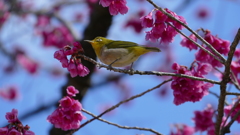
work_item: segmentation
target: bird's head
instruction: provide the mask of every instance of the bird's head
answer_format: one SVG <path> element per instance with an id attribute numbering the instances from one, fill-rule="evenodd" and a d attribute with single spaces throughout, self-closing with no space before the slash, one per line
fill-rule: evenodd
<path id="1" fill-rule="evenodd" d="M 106 39 L 108 38 L 100 37 L 96 37 L 95 39 L 91 40 L 83 40 L 87 42 L 88 42 L 93 46 L 99 46 L 97 47 L 101 46 L 101 47 L 107 44 L 113 40 Z"/>

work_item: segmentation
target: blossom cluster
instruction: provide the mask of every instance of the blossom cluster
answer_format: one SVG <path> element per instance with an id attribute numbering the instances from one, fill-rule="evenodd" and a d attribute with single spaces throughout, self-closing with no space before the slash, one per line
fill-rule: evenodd
<path id="1" fill-rule="evenodd" d="M 212 47 L 216 49 L 219 53 L 226 56 L 228 53 L 230 49 L 230 42 L 226 40 L 224 40 L 216 36 L 212 35 L 210 31 L 209 30 L 205 30 L 207 31 L 204 31 L 204 38 L 208 43 L 212 45 Z M 222 67 L 223 65 L 217 60 L 210 55 L 208 53 L 201 49 L 200 49 L 196 52 L 195 56 L 197 61 L 211 64 L 214 67 Z M 182 41 L 181 40 L 181 45 L 185 47 L 189 48 L 190 52 L 192 50 L 197 50 L 198 47 L 193 43 L 191 41 L 184 37 Z M 190 38 L 194 41 L 197 42 L 197 38 L 192 34 L 188 37 Z M 212 52 L 210 48 L 203 44 L 202 43 L 202 47 Z"/>
<path id="2" fill-rule="evenodd" d="M 80 43 L 76 42 L 72 45 L 74 46 L 70 46 L 68 45 L 64 47 L 65 48 L 59 50 L 54 53 L 54 58 L 58 59 L 62 64 L 63 69 L 64 68 L 67 68 L 70 73 L 71 77 L 76 77 L 78 75 L 82 77 L 87 75 L 89 72 L 88 68 L 84 66 L 81 62 L 81 60 L 78 56 L 78 53 L 83 53 L 83 49 Z M 67 57 L 68 55 L 71 55 L 71 57 L 69 61 Z"/>
<path id="3" fill-rule="evenodd" d="M 212 127 L 214 130 L 214 123 L 212 119 L 214 115 L 214 108 L 213 110 L 212 106 L 209 105 L 209 106 L 202 111 L 196 111 L 194 112 L 195 116 L 194 116 L 193 120 L 195 124 L 195 130 L 198 131 L 202 132 L 210 130 L 208 131 L 211 131 Z"/>
<path id="4" fill-rule="evenodd" d="M 64 45 L 69 44 L 74 41 L 74 39 L 70 32 L 69 31 L 65 26 L 57 26 L 59 27 L 55 27 L 50 29 L 46 29 L 42 31 L 43 43 L 44 46 L 54 46 L 58 48 L 62 48 Z"/>
<path id="5" fill-rule="evenodd" d="M 7 5 L 2 1 L 0 1 L 0 14 L 1 12 L 0 17 L 0 29 L 2 26 L 6 21 L 9 17 L 10 16 L 10 12 L 8 12 Z"/>
<path id="6" fill-rule="evenodd" d="M 240 109 L 240 105 L 238 102 L 238 104 L 235 108 L 231 113 L 232 114 L 229 114 L 231 110 L 234 105 L 233 104 L 226 106 L 225 105 L 224 112 L 226 115 L 230 115 L 232 119 L 236 114 L 237 114 Z M 240 116 L 238 116 L 236 120 L 239 124 L 240 122 Z"/>
<path id="7" fill-rule="evenodd" d="M 180 77 L 173 77 L 173 80 L 171 84 L 171 88 L 173 89 L 174 100 L 174 104 L 177 105 L 179 105 L 183 103 L 188 101 L 193 102 L 200 101 L 203 97 L 204 96 L 208 94 L 208 89 L 214 85 L 210 83 L 206 83 L 202 81 L 194 80 L 188 78 Z M 180 74 L 184 74 L 189 76 L 193 76 L 203 78 L 203 75 L 205 75 L 209 72 L 211 71 L 212 67 L 210 64 L 204 63 L 195 62 L 196 64 L 197 65 L 193 65 L 189 70 L 188 68 L 184 66 L 180 66 L 179 64 L 175 63 L 172 65 L 172 69 L 175 70 L 175 73 Z"/>
<path id="8" fill-rule="evenodd" d="M 175 131 L 173 130 L 171 130 L 170 135 L 194 135 L 195 132 L 193 127 L 188 126 L 184 124 L 178 124 L 174 125 L 176 129 Z"/>
<path id="9" fill-rule="evenodd" d="M 238 48 L 237 48 L 234 54 L 234 55 L 236 59 L 233 61 L 232 61 L 231 65 L 231 69 L 234 74 L 237 78 L 236 78 L 240 84 L 240 78 L 238 77 L 240 73 L 240 49 Z"/>
<path id="10" fill-rule="evenodd" d="M 37 18 L 37 20 L 35 24 L 35 28 L 37 29 L 37 33 L 42 36 L 43 41 L 43 45 L 47 47 L 49 46 L 53 46 L 59 48 L 61 48 L 67 44 L 69 44 L 73 42 L 74 40 L 74 38 L 71 33 L 66 27 L 66 26 L 61 25 L 59 26 L 53 26 L 51 23 L 51 19 L 49 16 L 43 15 L 38 15 Z"/>
<path id="11" fill-rule="evenodd" d="M 17 87 L 13 86 L 10 86 L 5 89 L 0 89 L 0 97 L 1 97 L 8 100 L 12 101 L 18 99 L 20 95 L 19 91 L 18 91 Z"/>
<path id="12" fill-rule="evenodd" d="M 68 86 L 70 87 L 67 87 L 67 96 L 62 98 L 59 102 L 60 104 L 58 108 L 50 115 L 47 118 L 47 120 L 51 123 L 57 128 L 61 128 L 61 129 L 66 131 L 67 130 L 76 129 L 80 127 L 80 121 L 81 121 L 85 118 L 82 114 L 81 111 L 82 107 L 81 103 L 77 100 L 74 100 L 72 97 L 76 95 L 76 94 L 80 92 L 72 86 Z"/>
<path id="13" fill-rule="evenodd" d="M 213 108 L 209 103 L 208 106 L 202 111 L 196 111 L 194 112 L 195 116 L 194 116 L 193 120 L 195 124 L 195 131 L 198 132 L 196 131 L 205 132 L 206 130 L 207 134 L 208 135 L 215 135 L 215 124 L 217 124 L 213 121 L 216 115 L 214 112 L 215 112 Z M 225 120 L 226 122 L 226 118 L 225 115 L 222 119 L 222 122 L 220 126 L 223 127 L 225 122 L 225 124 L 226 126 Z"/>
<path id="14" fill-rule="evenodd" d="M 129 20 L 127 20 L 125 26 L 124 25 L 125 28 L 130 27 L 137 33 L 140 33 L 143 29 L 142 25 L 141 24 L 141 20 L 138 19 L 143 16 L 145 12 L 144 10 L 141 10 L 137 12 L 138 13 L 134 15 L 129 18 Z"/>
<path id="15" fill-rule="evenodd" d="M 5 127 L 0 128 L 0 135 L 35 135 L 34 132 L 33 132 L 29 130 L 31 128 L 28 125 L 24 126 L 23 126 L 21 122 L 18 118 L 18 110 L 14 109 L 13 108 L 11 112 L 7 112 L 5 116 L 8 121 L 9 125 Z"/>
<path id="16" fill-rule="evenodd" d="M 126 0 L 100 0 L 99 3 L 100 4 L 104 7 L 109 7 L 109 11 L 111 15 L 117 15 L 118 13 L 122 14 L 122 15 L 127 13 L 128 11 L 128 7 L 125 5 L 127 4 Z"/>
<path id="17" fill-rule="evenodd" d="M 153 42 L 156 42 L 160 40 L 160 43 L 165 43 L 167 44 L 173 42 L 173 39 L 178 33 L 173 27 L 169 25 L 169 23 L 176 27 L 177 29 L 182 30 L 183 28 L 183 27 L 180 23 L 175 20 L 172 19 L 160 11 L 156 9 L 152 11 L 149 14 L 140 18 L 142 22 L 142 26 L 145 28 L 151 28 L 151 30 L 146 32 L 146 40 L 149 40 Z M 165 7 L 165 11 L 170 14 L 177 19 L 182 22 L 186 24 L 186 23 L 185 19 L 181 16 L 179 16 L 175 13 L 166 8 Z"/>

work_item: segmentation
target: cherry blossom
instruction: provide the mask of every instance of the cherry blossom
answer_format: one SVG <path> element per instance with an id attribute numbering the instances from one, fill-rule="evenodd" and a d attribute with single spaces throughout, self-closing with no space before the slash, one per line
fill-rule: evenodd
<path id="1" fill-rule="evenodd" d="M 72 97 L 73 95 L 74 97 L 77 92 L 78 94 L 78 90 L 73 87 L 74 86 L 69 86 L 67 89 L 67 93 L 70 93 L 70 89 L 71 90 L 71 94 L 67 95 L 69 96 L 64 97 L 59 101 L 60 105 L 59 106 L 52 114 L 47 117 L 47 120 L 51 123 L 57 128 L 61 128 L 63 130 L 67 130 L 76 129 L 80 127 L 80 122 L 86 118 L 82 115 L 81 111 L 82 107 L 81 103 L 77 100 L 74 100 Z"/>
<path id="2" fill-rule="evenodd" d="M 64 47 L 65 48 L 59 50 L 54 53 L 54 58 L 55 58 L 61 62 L 63 68 L 67 68 L 70 73 L 71 77 L 75 77 L 79 75 L 79 76 L 83 77 L 87 75 L 89 73 L 89 69 L 86 67 L 81 63 L 81 59 L 77 57 L 77 56 L 79 52 L 83 53 L 83 48 L 82 48 L 80 43 L 76 42 L 72 45 L 74 46 L 70 46 L 68 45 Z M 70 55 L 71 55 L 71 58 L 68 60 L 67 56 Z"/>
<path id="3" fill-rule="evenodd" d="M 173 27 L 169 25 L 169 23 L 173 25 L 178 29 L 183 29 L 183 27 L 181 24 L 174 20 L 170 18 L 166 15 L 164 14 L 160 11 L 156 9 L 152 11 L 147 15 L 140 18 L 142 22 L 142 26 L 146 28 L 152 28 L 151 30 L 146 32 L 146 36 L 145 39 L 151 41 L 151 42 L 155 42 L 160 41 L 160 43 L 164 43 L 168 44 L 174 41 L 173 40 L 173 39 L 178 33 Z M 186 24 L 186 23 L 185 19 L 181 16 L 179 16 L 175 13 L 166 8 L 165 7 L 166 12 L 167 12 L 173 16 L 180 21 Z"/>
<path id="4" fill-rule="evenodd" d="M 204 96 L 208 94 L 208 89 L 214 85 L 210 83 L 206 83 L 202 81 L 194 80 L 188 78 L 178 77 L 173 77 L 173 80 L 171 84 L 171 88 L 173 89 L 174 101 L 174 103 L 175 105 L 179 105 L 185 102 L 189 102 L 187 101 L 193 102 L 200 101 L 203 97 Z M 210 65 L 206 63 L 198 63 L 191 68 L 189 70 L 188 68 L 184 66 L 180 66 L 179 64 L 175 63 L 172 65 L 172 69 L 175 70 L 176 70 L 175 73 L 188 75 L 190 76 L 194 76 L 203 78 L 203 75 L 206 75 L 210 70 L 211 72 L 211 65 Z"/>

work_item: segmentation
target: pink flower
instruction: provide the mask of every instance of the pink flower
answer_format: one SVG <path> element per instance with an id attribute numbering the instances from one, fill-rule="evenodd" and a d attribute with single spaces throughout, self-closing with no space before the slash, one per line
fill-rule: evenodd
<path id="1" fill-rule="evenodd" d="M 235 53 L 234 51 L 234 56 L 238 58 L 239 60 L 240 56 L 240 48 L 236 48 Z"/>
<path id="2" fill-rule="evenodd" d="M 198 66 L 198 70 L 197 68 L 198 74 L 202 75 L 206 75 L 207 74 L 212 70 L 212 66 L 210 64 L 206 63 L 199 63 Z"/>
<path id="3" fill-rule="evenodd" d="M 214 122 L 212 120 L 214 113 L 214 111 L 212 107 L 210 106 L 207 107 L 207 108 L 202 111 L 196 111 L 194 112 L 195 116 L 194 116 L 193 120 L 195 123 L 195 130 L 198 131 L 202 132 L 207 131 L 212 128 L 209 127 L 214 127 Z"/>
<path id="4" fill-rule="evenodd" d="M 100 4 L 104 7 L 108 7 L 111 3 L 113 0 L 100 0 L 99 3 Z"/>
<path id="5" fill-rule="evenodd" d="M 204 96 L 208 94 L 208 89 L 214 85 L 210 83 L 205 83 L 201 81 L 194 80 L 187 78 L 177 77 L 173 77 L 173 80 L 171 84 L 171 88 L 173 89 L 174 100 L 174 104 L 177 105 L 179 105 L 183 103 L 188 101 L 193 102 L 200 101 L 203 97 Z M 210 72 L 210 65 L 206 65 L 205 63 L 197 63 L 197 65 L 190 69 L 187 69 L 187 67 L 178 65 L 179 64 L 175 63 L 172 65 L 172 69 L 177 71 L 174 72 L 180 74 L 185 74 L 190 76 L 194 76 L 203 78 L 203 75 L 206 75 L 209 70 Z"/>
<path id="6" fill-rule="evenodd" d="M 48 121 L 53 124 L 57 128 L 61 128 L 61 129 L 66 131 L 67 130 L 76 129 L 80 127 L 80 122 L 85 118 L 82 114 L 81 111 L 82 107 L 81 103 L 77 100 L 75 100 L 72 98 L 68 96 L 67 96 L 63 98 L 58 102 L 60 102 L 60 106 L 50 115 L 47 118 Z M 72 88 L 72 86 L 69 87 Z M 77 91 L 76 88 L 75 90 Z M 68 93 L 68 90 L 67 91 Z"/>
<path id="7" fill-rule="evenodd" d="M 59 101 L 59 102 L 61 106 L 62 107 L 66 109 L 67 109 L 72 106 L 73 102 L 72 104 L 73 100 L 72 102 L 73 99 L 71 97 L 67 96 L 63 98 Z"/>
<path id="8" fill-rule="evenodd" d="M 164 23 L 167 19 L 168 17 L 160 11 L 158 9 L 155 13 L 155 22 L 156 24 L 160 23 Z"/>
<path id="9" fill-rule="evenodd" d="M 78 74 L 77 66 L 76 65 L 72 59 L 70 62 L 71 63 L 69 63 L 67 68 L 72 78 L 77 76 Z"/>
<path id="10" fill-rule="evenodd" d="M 188 126 L 184 124 L 177 124 L 175 125 L 176 129 L 174 132 L 172 129 L 170 135 L 194 135 L 195 132 L 193 127 Z"/>
<path id="11" fill-rule="evenodd" d="M 229 115 L 230 111 L 232 108 L 234 104 L 234 103 L 230 105 L 224 107 L 224 113 L 227 115 Z M 240 104 L 237 105 L 237 106 L 230 115 L 232 119 L 234 116 L 235 116 L 240 109 Z M 240 117 L 238 116 L 236 120 L 239 124 L 240 122 Z"/>
<path id="12" fill-rule="evenodd" d="M 74 86 L 68 86 L 67 89 L 67 94 L 70 96 L 77 96 L 75 95 L 79 93 L 80 92 L 76 89 L 75 88 Z"/>
<path id="13" fill-rule="evenodd" d="M 29 130 L 25 130 L 24 135 L 35 135 L 35 133 Z"/>
<path id="14" fill-rule="evenodd" d="M 14 128 L 13 128 L 10 130 L 9 131 L 8 135 L 21 135 L 23 134 Z"/>
<path id="15" fill-rule="evenodd" d="M 118 13 L 122 14 L 122 15 L 127 13 L 128 11 L 128 7 L 125 5 L 127 4 L 126 0 L 113 0 L 110 5 L 109 7 L 109 11 L 111 15 L 117 15 Z"/>
<path id="16" fill-rule="evenodd" d="M 109 11 L 111 15 L 117 15 L 118 13 L 122 14 L 126 14 L 128 11 L 128 7 L 125 5 L 127 4 L 126 0 L 100 0 L 99 3 L 100 4 L 104 7 L 109 7 Z"/>
<path id="17" fill-rule="evenodd" d="M 2 11 L 0 18 L 0 29 L 2 26 L 6 21 L 9 17 L 10 15 L 10 13 L 5 11 Z"/>
<path id="18" fill-rule="evenodd" d="M 220 54 L 227 55 L 230 49 L 230 42 L 226 40 L 221 39 L 216 36 L 211 35 L 210 31 L 206 30 L 208 31 L 205 31 L 205 35 L 204 39 L 212 45 Z M 222 64 L 207 53 L 201 49 L 200 48 L 198 52 L 196 52 L 195 56 L 197 61 L 211 64 L 214 67 L 221 67 L 224 65 Z M 207 46 L 203 45 L 203 47 L 211 52 L 209 48 Z"/>
<path id="19" fill-rule="evenodd" d="M 232 61 L 231 65 L 231 69 L 236 77 L 237 76 L 238 76 L 240 72 L 240 61 L 238 60 L 236 61 Z M 239 83 L 240 83 L 240 79 L 238 78 L 237 78 Z"/>
<path id="20" fill-rule="evenodd" d="M 210 16 L 210 11 L 209 7 L 205 6 L 201 6 L 200 8 L 199 6 L 196 12 L 196 15 L 198 19 L 208 19 Z"/>
<path id="21" fill-rule="evenodd" d="M 37 72 L 39 66 L 38 63 L 27 57 L 26 55 L 22 54 L 18 54 L 17 56 L 17 60 L 19 64 L 31 74 L 33 74 Z"/>
<path id="22" fill-rule="evenodd" d="M 184 28 L 183 27 L 181 24 L 174 20 L 170 18 L 164 14 L 160 11 L 156 9 L 156 10 L 151 11 L 149 14 L 140 18 L 142 22 L 142 26 L 146 28 L 152 28 L 150 31 L 146 32 L 146 36 L 145 39 L 154 42 L 160 41 L 160 43 L 165 43 L 167 44 L 173 42 L 173 39 L 178 33 L 175 29 L 170 26 L 169 23 L 173 25 L 180 30 Z M 166 11 L 167 12 L 174 16 L 177 19 L 184 23 L 186 23 L 185 19 L 181 16 L 179 16 L 175 13 L 169 10 L 170 9 L 165 9 Z M 152 11 L 156 11 L 155 13 Z M 155 17 L 152 17 L 153 16 Z"/>
<path id="23" fill-rule="evenodd" d="M 56 27 L 51 30 L 47 29 L 43 31 L 42 30 L 43 42 L 44 46 L 54 46 L 58 48 L 62 48 L 63 46 L 71 43 L 71 41 L 72 43 L 74 39 L 73 37 L 69 31 L 65 26 L 58 26 L 60 27 Z"/>
<path id="24" fill-rule="evenodd" d="M 20 120 L 19 121 L 17 114 L 18 116 L 18 111 L 16 109 L 12 109 L 12 112 L 7 112 L 5 116 L 6 118 L 10 124 L 8 126 L 1 128 L 0 129 L 0 135 L 35 135 L 34 132 L 33 132 L 29 130 L 31 128 L 28 125 L 24 126 L 22 124 Z"/>
<path id="25" fill-rule="evenodd" d="M 50 17 L 41 15 L 39 16 L 37 16 L 37 23 L 34 25 L 37 27 L 41 26 L 39 27 L 44 27 L 49 24 L 50 24 Z"/>
<path id="26" fill-rule="evenodd" d="M 83 77 L 89 74 L 90 70 L 89 72 L 89 69 L 80 63 L 77 65 L 78 75 L 82 77 Z"/>
<path id="27" fill-rule="evenodd" d="M 4 98 L 5 99 L 10 100 L 10 101 L 18 99 L 20 96 L 18 89 L 14 86 L 9 86 L 9 87 L 5 89 L 7 90 L 1 90 L 0 92 L 0 96 Z"/>
<path id="28" fill-rule="evenodd" d="M 66 45 L 64 48 L 59 50 L 54 53 L 54 58 L 58 59 L 62 64 L 62 65 L 63 68 L 67 68 L 70 73 L 71 77 L 75 77 L 79 75 L 79 76 L 83 77 L 89 74 L 89 69 L 83 65 L 82 66 L 81 60 L 78 56 L 78 53 L 82 53 L 84 52 L 82 47 L 80 43 L 76 42 L 73 45 L 73 46 Z M 71 55 L 71 57 L 69 61 L 67 57 L 68 55 Z"/>
<path id="29" fill-rule="evenodd" d="M 4 127 L 0 128 L 0 135 L 8 135 L 8 128 L 7 127 Z"/>
<path id="30" fill-rule="evenodd" d="M 188 39 L 184 37 L 183 38 L 180 44 L 185 47 L 189 48 L 190 51 L 194 49 L 195 50 L 197 50 L 198 47 L 191 41 Z M 195 35 L 193 34 L 192 34 L 188 37 L 191 39 L 196 42 L 197 42 L 197 39 Z"/>
<path id="31" fill-rule="evenodd" d="M 142 22 L 142 26 L 146 28 L 154 27 L 153 26 L 153 20 L 152 13 L 151 11 L 148 15 L 144 16 L 143 15 L 140 19 Z"/>
<path id="32" fill-rule="evenodd" d="M 137 19 L 135 18 L 131 18 L 131 19 L 127 21 L 126 25 L 124 26 L 125 28 L 128 27 L 132 27 L 133 29 L 136 33 L 140 33 L 141 32 L 143 28 L 141 24 L 141 23 L 137 17 Z"/>
<path id="33" fill-rule="evenodd" d="M 58 50 L 60 51 L 56 51 L 54 54 L 54 58 L 58 59 L 59 60 L 64 59 L 62 58 L 66 58 L 66 56 L 64 52 L 64 50 Z"/>
<path id="34" fill-rule="evenodd" d="M 18 117 L 18 110 L 14 109 L 12 109 L 12 112 L 7 112 L 5 116 L 9 123 L 15 123 L 19 122 Z"/>

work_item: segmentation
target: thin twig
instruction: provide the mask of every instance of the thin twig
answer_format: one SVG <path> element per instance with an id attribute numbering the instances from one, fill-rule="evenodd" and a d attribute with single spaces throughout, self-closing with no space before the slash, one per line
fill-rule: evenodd
<path id="1" fill-rule="evenodd" d="M 71 24 L 66 20 L 61 17 L 58 13 L 50 11 L 51 10 L 41 9 L 43 10 L 38 10 L 34 11 L 30 10 L 16 9 L 18 11 L 14 11 L 13 9 L 13 13 L 18 14 L 29 14 L 40 15 L 44 15 L 55 18 L 60 22 L 68 29 L 72 36 L 73 36 L 74 40 L 79 41 L 80 39 L 80 38 L 75 30 L 73 29 Z"/>
<path id="2" fill-rule="evenodd" d="M 216 56 L 213 54 L 208 50 L 202 46 L 198 43 L 194 41 L 190 38 L 187 36 L 173 25 L 172 24 L 167 22 L 167 24 L 174 28 L 175 30 L 186 38 L 192 42 L 204 51 L 210 55 L 215 59 L 221 63 L 224 64 L 222 60 L 221 60 Z"/>
<path id="3" fill-rule="evenodd" d="M 223 60 L 222 61 L 221 63 L 224 63 L 226 60 L 215 48 L 204 39 L 193 30 L 188 26 L 184 23 L 180 21 L 170 14 L 168 13 L 162 8 L 158 6 L 151 0 L 146 0 L 156 8 L 166 15 L 172 19 L 176 21 L 186 28 L 187 29 L 199 39 L 210 48 L 213 52 L 214 53 L 219 57 Z"/>
<path id="4" fill-rule="evenodd" d="M 221 134 L 224 135 L 226 133 L 230 133 L 230 128 L 231 126 L 234 122 L 240 115 L 240 109 L 234 116 L 228 124 L 221 130 Z M 238 104 L 237 102 L 231 110 L 230 113 L 229 112 L 227 119 L 233 111 L 237 106 L 239 104 L 239 100 L 238 99 Z M 226 118 L 226 120 L 224 123 L 224 126 L 227 120 Z"/>
<path id="5" fill-rule="evenodd" d="M 213 95 L 219 99 L 220 97 L 218 94 L 211 91 L 208 92 Z M 230 104 L 226 101 L 225 100 L 225 105 L 229 105 Z"/>
<path id="6" fill-rule="evenodd" d="M 226 95 L 234 95 L 239 96 L 240 94 L 240 93 L 231 92 L 227 92 Z"/>
<path id="7" fill-rule="evenodd" d="M 171 81 L 173 79 L 169 79 L 164 81 L 163 82 L 156 86 L 150 89 L 148 89 L 148 90 L 136 95 L 129 98 L 123 101 L 121 101 L 117 104 L 104 111 L 104 112 L 99 115 L 98 116 L 91 119 L 81 125 L 80 128 L 73 130 L 68 134 L 72 134 L 77 131 L 81 128 L 88 124 L 94 120 L 102 116 L 108 112 L 109 112 L 118 107 L 122 104 L 129 101 L 142 96 L 147 93 L 152 91 L 160 87 L 164 84 Z"/>
<path id="8" fill-rule="evenodd" d="M 112 70 L 116 72 L 123 73 L 131 75 L 134 74 L 145 75 L 149 75 L 166 76 L 172 76 L 188 78 L 195 80 L 197 80 L 207 82 L 214 84 L 220 84 L 220 82 L 218 81 L 208 79 L 204 78 L 197 77 L 193 76 L 189 76 L 184 74 L 170 73 L 165 72 L 151 71 L 146 71 L 130 70 L 115 68 L 110 68 L 108 65 L 102 64 L 82 54 L 78 54 L 78 56 L 96 65 L 101 68 L 102 68 L 102 67 L 107 69 L 108 70 Z"/>
<path id="9" fill-rule="evenodd" d="M 229 83 L 231 79 L 230 78 L 230 68 L 233 56 L 237 45 L 238 45 L 240 38 L 240 28 L 239 28 L 237 33 L 230 47 L 230 50 L 228 54 L 228 58 L 226 62 L 225 63 L 225 68 L 223 78 L 221 82 L 220 87 L 221 92 L 220 93 L 220 97 L 218 103 L 219 103 L 218 106 L 218 112 L 217 121 L 215 125 L 215 134 L 218 135 L 221 133 L 221 135 L 224 135 L 222 134 L 224 133 L 220 132 L 221 122 L 222 124 L 222 119 L 224 111 L 224 103 L 226 96 L 226 91 L 227 83 Z"/>
<path id="10" fill-rule="evenodd" d="M 224 125 L 225 125 L 227 121 L 231 114 L 232 114 L 233 110 L 235 110 L 235 109 L 239 103 L 240 99 L 238 99 L 237 102 L 236 101 L 233 107 L 232 107 L 225 120 L 223 124 Z M 223 132 L 227 129 L 224 129 L 227 127 L 224 127 L 221 132 Z"/>
<path id="11" fill-rule="evenodd" d="M 86 113 L 99 120 L 106 123 L 120 128 L 127 129 L 135 129 L 140 130 L 149 131 L 157 135 L 162 135 L 162 134 L 152 129 L 148 128 L 136 127 L 122 126 L 112 122 L 110 122 L 106 120 L 96 116 L 96 115 L 93 114 L 83 109 L 81 110 Z"/>
<path id="12" fill-rule="evenodd" d="M 231 69 L 231 74 L 233 78 L 234 79 L 230 78 L 232 83 L 233 83 L 236 88 L 240 90 L 240 86 L 236 77 L 232 71 Z M 214 69 L 223 75 L 222 71 L 221 71 L 218 69 L 214 67 Z"/>

